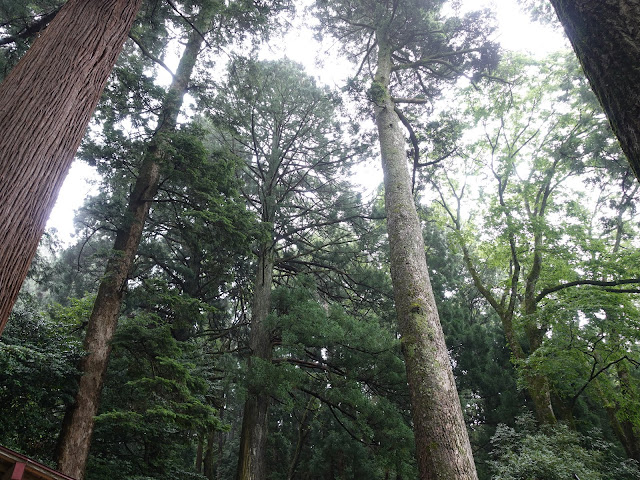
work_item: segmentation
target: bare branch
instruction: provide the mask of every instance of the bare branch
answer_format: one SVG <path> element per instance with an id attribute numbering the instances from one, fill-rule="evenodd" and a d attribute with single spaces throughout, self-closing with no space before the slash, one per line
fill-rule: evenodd
<path id="1" fill-rule="evenodd" d="M 174 72 L 160 59 L 151 53 L 134 34 L 130 32 L 129 37 L 139 48 L 144 56 L 145 56 L 162 67 L 174 78 L 175 76 Z"/>
<path id="2" fill-rule="evenodd" d="M 181 12 L 180 11 L 173 2 L 172 0 L 167 0 L 168 3 L 175 12 L 193 28 L 193 30 L 197 32 L 202 38 L 207 47 L 212 48 L 211 44 L 208 42 L 204 34 Z"/>

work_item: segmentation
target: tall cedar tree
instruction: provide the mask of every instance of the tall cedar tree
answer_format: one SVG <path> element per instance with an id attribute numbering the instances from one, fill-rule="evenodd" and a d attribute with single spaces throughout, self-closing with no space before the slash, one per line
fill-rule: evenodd
<path id="1" fill-rule="evenodd" d="M 86 353 L 81 362 L 80 369 L 82 373 L 75 401 L 66 413 L 58 448 L 58 470 L 79 480 L 84 477 L 94 425 L 94 419 L 97 413 L 111 349 L 110 343 L 114 335 L 130 269 L 137 252 L 145 222 L 152 202 L 158 190 L 163 162 L 169 161 L 167 152 L 172 151 L 168 144 L 171 133 L 175 131 L 178 117 L 204 38 L 200 32 L 210 24 L 215 10 L 209 5 L 202 8 L 196 20 L 196 27 L 191 31 L 175 75 L 164 99 L 158 125 L 144 155 L 135 184 L 129 198 L 125 222 L 118 228 L 111 257 L 108 262 L 103 279 L 100 284 L 92 312 L 88 322 L 84 345 Z"/>
<path id="2" fill-rule="evenodd" d="M 23 58 L 0 85 L 0 171 L 0 243 L 3 249 L 0 255 L 0 334 L 4 327 L 35 252 L 49 214 L 106 82 L 143 0 L 69 0 Z"/>
<path id="3" fill-rule="evenodd" d="M 550 0 L 593 88 L 631 165 L 636 177 L 640 180 L 640 84 L 640 31 L 637 27 L 640 17 L 640 4 L 634 0 L 601 0 L 595 1 L 573 0 Z"/>
<path id="4" fill-rule="evenodd" d="M 251 355 L 249 362 L 250 370 L 261 369 L 264 362 L 271 362 L 273 345 L 272 332 L 267 318 L 272 309 L 271 295 L 274 279 L 274 270 L 294 244 L 298 245 L 295 254 L 288 252 L 290 257 L 302 256 L 306 250 L 323 249 L 310 238 L 310 234 L 323 226 L 340 223 L 340 218 L 328 218 L 327 213 L 343 191 L 337 177 L 349 165 L 335 112 L 337 100 L 329 90 L 320 88 L 302 71 L 300 66 L 287 61 L 273 62 L 259 62 L 239 59 L 231 64 L 229 82 L 222 90 L 211 114 L 219 129 L 219 140 L 245 161 L 243 193 L 249 204 L 260 216 L 263 232 L 257 247 L 257 269 L 253 290 L 249 344 Z M 266 479 L 266 455 L 269 396 L 256 385 L 250 387 L 244 410 L 237 480 Z"/>
<path id="5" fill-rule="evenodd" d="M 485 39 L 488 32 L 483 18 L 477 13 L 474 18 L 444 20 L 440 13 L 443 1 L 408 0 L 394 1 L 347 0 L 334 2 L 318 1 L 318 14 L 325 30 L 346 42 L 354 58 L 362 63 L 359 71 L 368 70 L 372 81 L 368 96 L 376 121 L 384 173 L 385 201 L 390 251 L 390 269 L 410 392 L 416 442 L 416 452 L 421 479 L 476 479 L 477 475 L 449 358 L 430 282 L 420 221 L 417 215 L 407 163 L 407 146 L 400 122 L 410 129 L 410 123 L 398 107 L 399 103 L 428 104 L 438 93 L 441 82 L 458 78 L 464 72 L 472 72 L 473 63 L 481 61 L 490 50 Z"/>

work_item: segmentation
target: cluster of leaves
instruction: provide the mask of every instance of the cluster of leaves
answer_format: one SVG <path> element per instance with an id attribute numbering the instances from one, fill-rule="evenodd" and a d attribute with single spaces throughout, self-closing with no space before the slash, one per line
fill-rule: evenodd
<path id="1" fill-rule="evenodd" d="M 89 468 L 90 478 L 108 478 L 115 467 L 126 478 L 200 478 L 193 469 L 192 459 L 194 455 L 193 437 L 222 428 L 217 413 L 207 397 L 212 394 L 197 343 L 177 341 L 172 335 L 170 326 L 153 315 L 141 314 L 122 321 L 115 339 L 107 384 L 103 396 L 102 413 L 98 416 L 94 444 L 94 452 Z"/>
<path id="2" fill-rule="evenodd" d="M 615 446 L 604 440 L 600 432 L 596 430 L 590 431 L 588 435 L 582 435 L 564 425 L 560 425 L 553 428 L 548 427 L 540 429 L 530 415 L 523 415 L 517 419 L 516 429 L 500 424 L 491 440 L 493 460 L 491 462 L 494 480 L 522 480 L 534 478 L 542 478 L 550 480 L 568 480 L 578 478 L 582 480 L 613 480 L 636 479 L 640 474 L 639 464 L 633 460 L 624 460 L 617 455 Z"/>
<path id="3" fill-rule="evenodd" d="M 54 305 L 49 312 L 41 311 L 39 302 L 31 295 L 22 295 L 14 309 L 9 324 L 0 340 L 0 400 L 2 404 L 3 427 L 0 433 L 0 444 L 17 449 L 46 462 L 51 462 L 65 407 L 71 403 L 76 387 L 77 363 L 82 354 L 81 339 L 78 333 L 82 322 L 92 304 L 92 297 L 72 301 L 69 307 Z"/>

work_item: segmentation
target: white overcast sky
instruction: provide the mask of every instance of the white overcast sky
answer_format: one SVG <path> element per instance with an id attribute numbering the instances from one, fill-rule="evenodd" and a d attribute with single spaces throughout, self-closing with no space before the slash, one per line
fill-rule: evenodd
<path id="1" fill-rule="evenodd" d="M 569 48 L 561 31 L 529 22 L 528 16 L 519 9 L 517 0 L 463 0 L 463 7 L 470 10 L 491 6 L 497 13 L 499 28 L 496 38 L 505 49 L 523 51 L 542 56 L 557 50 Z M 345 75 L 338 58 L 331 58 L 318 68 L 318 56 L 324 54 L 318 51 L 329 49 L 329 56 L 339 55 L 339 50 L 326 45 L 320 49 L 313 39 L 313 34 L 308 30 L 293 31 L 264 55 L 271 58 L 285 56 L 300 63 L 313 75 L 318 76 L 322 82 L 338 88 Z M 56 228 L 60 239 L 66 244 L 71 243 L 74 231 L 73 218 L 75 210 L 80 207 L 86 197 L 96 192 L 96 187 L 91 180 L 95 175 L 93 169 L 82 162 L 75 161 L 70 171 L 47 224 L 47 228 Z M 382 181 L 380 177 L 375 183 Z"/>

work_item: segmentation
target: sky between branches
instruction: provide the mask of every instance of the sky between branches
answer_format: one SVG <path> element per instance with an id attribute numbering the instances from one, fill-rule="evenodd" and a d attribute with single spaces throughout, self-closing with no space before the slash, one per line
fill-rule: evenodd
<path id="1" fill-rule="evenodd" d="M 554 51 L 571 48 L 560 29 L 532 23 L 526 14 L 521 11 L 518 5 L 518 0 L 461 0 L 462 11 L 477 9 L 487 7 L 496 11 L 499 27 L 496 38 L 506 50 L 529 52 L 536 56 L 544 56 Z M 321 83 L 340 89 L 350 70 L 348 64 L 340 58 L 340 46 L 327 42 L 321 44 L 314 40 L 312 31 L 303 24 L 299 25 L 283 37 L 275 38 L 266 46 L 262 55 L 266 58 L 273 59 L 285 56 L 303 65 L 310 74 L 317 77 Z M 66 244 L 71 244 L 74 232 L 73 219 L 76 209 L 80 207 L 87 197 L 97 192 L 94 169 L 80 161 L 75 161 L 63 186 L 46 228 L 55 228 L 61 241 Z M 367 175 L 357 174 L 356 183 L 362 183 L 365 189 L 375 188 L 383 179 L 380 171 L 367 166 Z"/>

